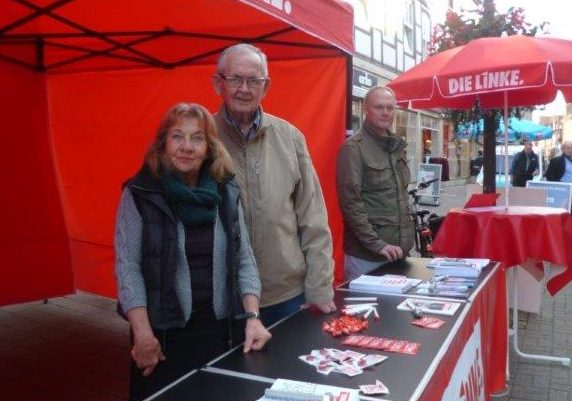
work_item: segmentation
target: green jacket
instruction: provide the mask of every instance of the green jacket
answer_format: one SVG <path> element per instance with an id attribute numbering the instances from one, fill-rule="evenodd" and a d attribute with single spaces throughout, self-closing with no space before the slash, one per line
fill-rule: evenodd
<path id="1" fill-rule="evenodd" d="M 383 261 L 384 257 L 379 255 L 379 251 L 388 244 L 400 246 L 406 254 L 412 248 L 414 241 L 414 228 L 409 213 L 410 209 L 407 190 L 410 179 L 410 172 L 404 156 L 406 141 L 393 134 L 379 136 L 366 120 L 358 132 L 346 140 L 339 151 L 337 167 L 337 187 L 339 201 L 344 220 L 344 250 L 346 254 L 370 261 Z"/>
<path id="2" fill-rule="evenodd" d="M 238 129 L 227 122 L 223 106 L 214 117 L 220 138 L 233 159 L 237 181 L 241 188 L 241 197 L 251 241 L 262 284 L 261 306 L 270 306 L 290 299 L 304 292 L 306 302 L 322 304 L 333 300 L 333 272 L 332 243 L 322 191 L 302 133 L 286 121 L 261 111 L 261 120 L 256 135 L 247 142 Z"/>

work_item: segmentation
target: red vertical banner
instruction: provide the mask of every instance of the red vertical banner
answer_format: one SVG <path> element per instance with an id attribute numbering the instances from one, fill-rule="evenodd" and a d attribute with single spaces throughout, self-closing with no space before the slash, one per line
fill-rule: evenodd
<path id="1" fill-rule="evenodd" d="M 447 351 L 437 365 L 432 367 L 433 374 L 429 379 L 419 398 L 420 401 L 432 401 L 436 400 L 451 401 L 464 401 L 468 400 L 481 401 L 490 400 L 490 395 L 502 391 L 506 384 L 507 333 L 506 302 L 506 287 L 504 270 L 499 266 L 477 293 L 472 301 L 468 303 L 462 311 L 457 325 L 451 333 L 451 338 Z"/>

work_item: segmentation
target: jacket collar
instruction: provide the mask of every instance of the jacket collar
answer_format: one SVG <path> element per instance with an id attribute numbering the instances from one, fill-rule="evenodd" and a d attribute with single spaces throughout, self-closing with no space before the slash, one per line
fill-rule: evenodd
<path id="1" fill-rule="evenodd" d="M 232 122 L 227 118 L 227 114 L 225 105 L 223 102 L 219 107 L 217 112 L 215 116 L 215 120 L 224 127 L 224 131 L 230 133 L 230 137 L 238 144 L 242 146 L 246 145 L 246 140 L 237 125 Z M 270 120 L 264 112 L 262 106 L 259 106 L 257 119 L 258 123 L 256 131 L 254 138 L 261 136 L 265 133 L 266 128 L 271 125 Z"/>
<path id="2" fill-rule="evenodd" d="M 392 153 L 403 150 L 407 145 L 407 144 L 402 138 L 388 130 L 385 131 L 385 135 L 381 134 L 379 130 L 366 120 L 364 120 L 361 128 L 365 136 L 369 137 L 384 148 L 387 152 Z"/>
<path id="3" fill-rule="evenodd" d="M 164 193 L 162 186 L 159 179 L 153 175 L 148 165 L 144 163 L 140 170 L 130 182 L 130 185 L 146 191 Z"/>

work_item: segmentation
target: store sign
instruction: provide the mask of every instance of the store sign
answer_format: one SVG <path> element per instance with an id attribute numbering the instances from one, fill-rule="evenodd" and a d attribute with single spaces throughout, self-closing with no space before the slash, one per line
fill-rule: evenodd
<path id="1" fill-rule="evenodd" d="M 357 87 L 365 89 L 369 89 L 378 86 L 378 77 L 374 75 L 363 70 L 358 69 L 354 68 L 353 71 L 353 85 Z"/>

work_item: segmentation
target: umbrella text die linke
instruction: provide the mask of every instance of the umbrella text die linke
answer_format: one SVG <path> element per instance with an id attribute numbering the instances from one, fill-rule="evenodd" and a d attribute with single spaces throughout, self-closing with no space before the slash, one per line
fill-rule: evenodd
<path id="1" fill-rule="evenodd" d="M 468 75 L 456 78 L 449 78 L 448 83 L 449 94 L 452 95 L 459 93 L 465 93 L 474 91 L 487 90 L 498 88 L 513 87 L 517 87 L 523 85 L 524 81 L 520 79 L 520 69 L 514 69 L 512 70 L 490 72 L 486 71 L 482 73 L 474 75 Z"/>

